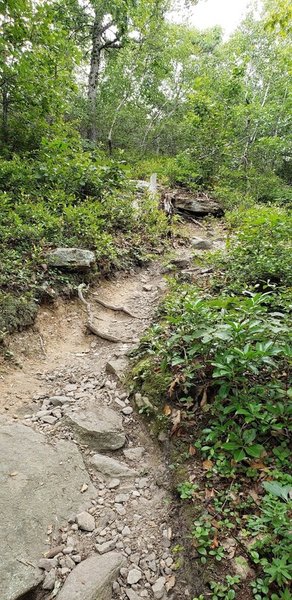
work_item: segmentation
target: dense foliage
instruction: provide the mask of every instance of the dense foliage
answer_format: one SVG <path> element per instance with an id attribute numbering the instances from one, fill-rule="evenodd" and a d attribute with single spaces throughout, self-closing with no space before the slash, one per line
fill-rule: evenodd
<path id="1" fill-rule="evenodd" d="M 249 582 L 256 600 L 288 598 L 291 569 L 289 522 L 291 507 L 291 478 L 288 474 L 290 461 L 289 436 L 291 432 L 291 392 L 289 370 L 291 362 L 291 319 L 286 309 L 291 299 L 291 247 L 291 218 L 284 210 L 259 206 L 246 211 L 234 211 L 228 216 L 232 229 L 226 254 L 212 257 L 218 270 L 207 289 L 175 282 L 173 290 L 164 302 L 160 320 L 147 335 L 141 346 L 139 358 L 134 370 L 134 382 L 160 409 L 160 421 L 176 439 L 178 454 L 174 453 L 177 472 L 184 463 L 187 474 L 178 486 L 179 497 L 193 504 L 191 531 L 198 558 L 204 562 L 211 558 L 228 563 L 228 552 L 236 547 L 257 573 Z M 211 587 L 214 599 L 221 596 L 235 599 L 242 588 L 242 579 L 235 577 L 234 581 Z M 230 535 L 234 543 L 230 545 Z"/>

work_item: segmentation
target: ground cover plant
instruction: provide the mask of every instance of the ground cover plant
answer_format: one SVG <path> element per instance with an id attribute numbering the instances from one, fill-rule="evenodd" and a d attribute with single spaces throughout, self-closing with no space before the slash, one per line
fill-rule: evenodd
<path id="1" fill-rule="evenodd" d="M 194 562 L 206 563 L 200 598 L 225 598 L 290 599 L 291 567 L 291 540 L 292 478 L 290 474 L 290 449 L 292 394 L 289 368 L 291 364 L 291 321 L 288 304 L 291 281 L 291 268 L 289 260 L 289 229 L 292 217 L 280 208 L 254 207 L 248 211 L 239 210 L 229 215 L 227 219 L 232 229 L 226 253 L 214 255 L 215 275 L 205 287 L 173 282 L 173 289 L 162 306 L 159 320 L 148 333 L 141 345 L 134 369 L 134 386 L 148 396 L 157 408 L 155 428 L 165 427 L 172 441 L 172 458 L 176 493 L 188 507 L 189 532 L 184 541 Z"/>

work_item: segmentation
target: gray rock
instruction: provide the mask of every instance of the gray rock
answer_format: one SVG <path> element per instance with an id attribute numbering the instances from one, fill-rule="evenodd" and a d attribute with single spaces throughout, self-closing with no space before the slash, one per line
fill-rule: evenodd
<path id="1" fill-rule="evenodd" d="M 66 413 L 66 421 L 73 430 L 81 442 L 88 445 L 95 450 L 100 451 L 115 450 L 121 448 L 125 443 L 125 435 L 122 422 L 122 416 L 107 407 L 99 407 L 93 406 L 88 409 L 79 409 L 74 412 L 69 409 Z"/>
<path id="2" fill-rule="evenodd" d="M 103 554 L 107 553 L 111 551 L 115 548 L 117 540 L 115 537 L 113 540 L 108 541 L 101 544 L 96 544 L 95 547 L 97 551 L 99 554 Z"/>
<path id="3" fill-rule="evenodd" d="M 116 376 L 121 380 L 122 380 L 124 374 L 128 367 L 129 361 L 126 357 L 122 357 L 115 359 L 111 359 L 106 365 L 106 370 L 107 372 Z"/>
<path id="4" fill-rule="evenodd" d="M 164 595 L 165 589 L 165 585 L 166 581 L 164 577 L 160 577 L 155 583 L 152 587 L 153 594 L 155 599 L 158 600 L 160 600 Z"/>
<path id="5" fill-rule="evenodd" d="M 128 494 L 120 493 L 122 494 L 118 494 L 115 498 L 115 503 L 126 503 L 129 499 L 129 494 Z"/>
<path id="6" fill-rule="evenodd" d="M 130 570 L 127 577 L 127 582 L 129 585 L 133 585 L 139 582 L 142 577 L 142 574 L 140 570 L 136 568 L 134 568 Z"/>
<path id="7" fill-rule="evenodd" d="M 93 516 L 87 512 L 83 511 L 76 516 L 76 519 L 79 529 L 90 532 L 94 531 L 95 527 L 95 520 Z"/>
<path id="8" fill-rule="evenodd" d="M 124 453 L 125 458 L 131 461 L 137 461 L 141 460 L 142 457 L 145 452 L 145 449 L 142 447 L 136 447 L 134 448 L 128 448 L 123 450 L 123 455 Z"/>
<path id="9" fill-rule="evenodd" d="M 186 269 L 190 266 L 191 262 L 189 259 L 176 258 L 171 260 L 171 267 L 175 267 L 181 269 Z"/>
<path id="10" fill-rule="evenodd" d="M 77 566 L 70 574 L 58 595 L 58 600 L 111 600 L 112 596 L 112 585 L 125 561 L 124 557 L 119 553 L 114 552 L 101 556 L 91 556 Z"/>
<path id="11" fill-rule="evenodd" d="M 52 425 L 56 423 L 57 422 L 57 418 L 53 416 L 49 415 L 47 416 L 42 416 L 40 420 L 45 423 L 47 424 L 51 424 Z"/>
<path id="12" fill-rule="evenodd" d="M 129 406 L 126 406 L 124 409 L 123 407 L 121 412 L 126 416 L 128 416 L 132 414 L 133 412 L 133 408 Z"/>
<path id="13" fill-rule="evenodd" d="M 56 571 L 57 570 L 53 569 L 48 572 L 47 573 L 43 582 L 42 587 L 45 590 L 53 590 L 54 588 L 55 583 L 56 579 Z"/>
<path id="14" fill-rule="evenodd" d="M 54 406 L 61 406 L 64 404 L 73 402 L 73 398 L 72 397 L 64 396 L 53 396 L 49 398 L 49 403 L 53 405 Z"/>
<path id="15" fill-rule="evenodd" d="M 134 590 L 130 589 L 126 589 L 125 591 L 128 599 L 131 600 L 140 600 L 141 596 L 138 596 L 136 592 Z"/>
<path id="16" fill-rule="evenodd" d="M 94 454 L 91 459 L 91 464 L 101 473 L 110 477 L 116 478 L 125 477 L 133 477 L 137 476 L 137 471 L 130 468 L 126 465 L 114 459 L 104 455 L 98 454 Z"/>
<path id="17" fill-rule="evenodd" d="M 38 566 L 40 558 L 48 550 L 46 530 L 49 524 L 54 523 L 57 527 L 64 523 L 72 512 L 76 512 L 96 494 L 91 484 L 82 459 L 74 444 L 63 441 L 57 442 L 55 446 L 47 443 L 45 436 L 21 424 L 8 422 L 1 418 L 0 423 L 0 504 L 1 508 L 0 535 L 2 542 L 0 570 L 1 592 L 1 600 L 15 600 L 41 583 L 44 573 Z M 87 491 L 81 495 L 80 489 L 85 482 L 89 485 Z"/>
<path id="18" fill-rule="evenodd" d="M 76 270 L 86 270 L 92 267 L 95 263 L 95 254 L 91 251 L 78 248 L 58 248 L 51 251 L 47 254 L 47 262 L 49 266 L 53 267 L 69 269 Z"/>
<path id="19" fill-rule="evenodd" d="M 108 484 L 108 489 L 117 489 L 115 488 L 119 487 L 120 483 L 120 479 L 115 478 L 111 480 L 110 480 Z"/>
<path id="20" fill-rule="evenodd" d="M 188 215 L 195 216 L 205 216 L 209 214 L 212 214 L 216 216 L 220 216 L 223 214 L 223 210 L 217 202 L 211 199 L 200 198 L 181 192 L 181 190 L 173 190 L 173 196 L 172 200 L 174 208 L 176 212 L 181 213 Z"/>
<path id="21" fill-rule="evenodd" d="M 198 249 L 204 250 L 208 250 L 212 248 L 213 246 L 212 242 L 211 242 L 208 240 L 200 238 L 193 238 L 191 241 L 193 248 Z"/>
<path id="22" fill-rule="evenodd" d="M 54 559 L 45 558 L 43 558 L 39 560 L 38 564 L 39 568 L 40 568 L 46 571 L 50 571 L 52 569 L 57 566 L 57 559 L 53 558 Z"/>
<path id="23" fill-rule="evenodd" d="M 74 567 L 75 569 L 75 563 L 70 556 L 66 556 L 64 560 L 64 566 L 70 569 L 71 571 Z"/>

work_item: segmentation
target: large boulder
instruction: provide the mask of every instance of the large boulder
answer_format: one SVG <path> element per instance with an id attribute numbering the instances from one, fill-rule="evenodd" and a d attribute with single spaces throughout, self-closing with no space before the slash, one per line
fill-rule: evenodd
<path id="1" fill-rule="evenodd" d="M 171 206 L 173 211 L 188 217 L 203 217 L 207 215 L 222 216 L 223 212 L 222 208 L 218 202 L 211 198 L 206 194 L 202 194 L 200 195 L 183 188 L 165 190 L 162 199 L 165 208 L 166 203 Z"/>
<path id="2" fill-rule="evenodd" d="M 116 450 L 124 446 L 126 439 L 121 415 L 107 407 L 100 407 L 92 406 L 85 409 L 79 409 L 75 411 L 68 409 L 66 413 L 66 421 L 70 428 L 73 429 L 75 434 L 81 443 L 86 444 L 96 451 Z"/>
<path id="3" fill-rule="evenodd" d="M 95 263 L 95 254 L 91 251 L 85 249 L 75 248 L 58 248 L 51 251 L 47 254 L 47 261 L 49 266 L 54 267 L 73 270 L 81 270 L 81 271 L 90 269 Z"/>
<path id="4" fill-rule="evenodd" d="M 57 600 L 111 600 L 112 596 L 112 584 L 117 577 L 120 570 L 126 562 L 122 554 L 115 552 L 110 552 L 103 556 L 91 556 L 77 566 L 69 575 L 63 587 L 57 596 Z"/>
<path id="5" fill-rule="evenodd" d="M 175 197 L 173 203 L 175 211 L 186 215 L 193 216 L 203 217 L 208 215 L 221 216 L 223 213 L 222 209 L 216 201 L 210 199 L 191 197 L 193 196 L 187 195 L 182 194 Z"/>
<path id="6" fill-rule="evenodd" d="M 0 600 L 15 600 L 36 587 L 43 580 L 43 572 L 38 567 L 38 561 L 49 548 L 47 544 L 47 531 L 52 525 L 55 531 L 65 522 L 72 513 L 76 513 L 96 495 L 81 457 L 74 444 L 62 441 L 53 446 L 47 442 L 45 436 L 23 425 L 0 420 L 0 503 L 1 511 L 0 528 L 1 550 L 0 575 Z M 89 487 L 83 494 L 81 490 L 85 483 Z"/>

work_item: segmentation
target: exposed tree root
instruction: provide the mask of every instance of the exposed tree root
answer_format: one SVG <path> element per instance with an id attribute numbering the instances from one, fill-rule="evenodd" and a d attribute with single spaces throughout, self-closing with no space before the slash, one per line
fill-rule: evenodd
<path id="1" fill-rule="evenodd" d="M 86 301 L 83 295 L 82 291 L 84 287 L 84 284 L 80 284 L 77 289 L 79 299 L 83 303 L 86 308 L 87 314 L 87 319 L 86 326 L 89 331 L 102 339 L 115 343 L 132 343 L 133 340 L 124 340 L 111 335 L 100 331 L 94 324 L 94 316 L 92 312 L 90 302 Z"/>
<path id="2" fill-rule="evenodd" d="M 116 306 L 109 304 L 102 300 L 95 294 L 94 293 L 94 297 L 96 301 L 97 302 L 102 306 L 107 309 L 119 312 L 122 312 L 131 317 L 131 318 L 143 320 L 143 317 L 136 316 L 123 306 Z"/>

